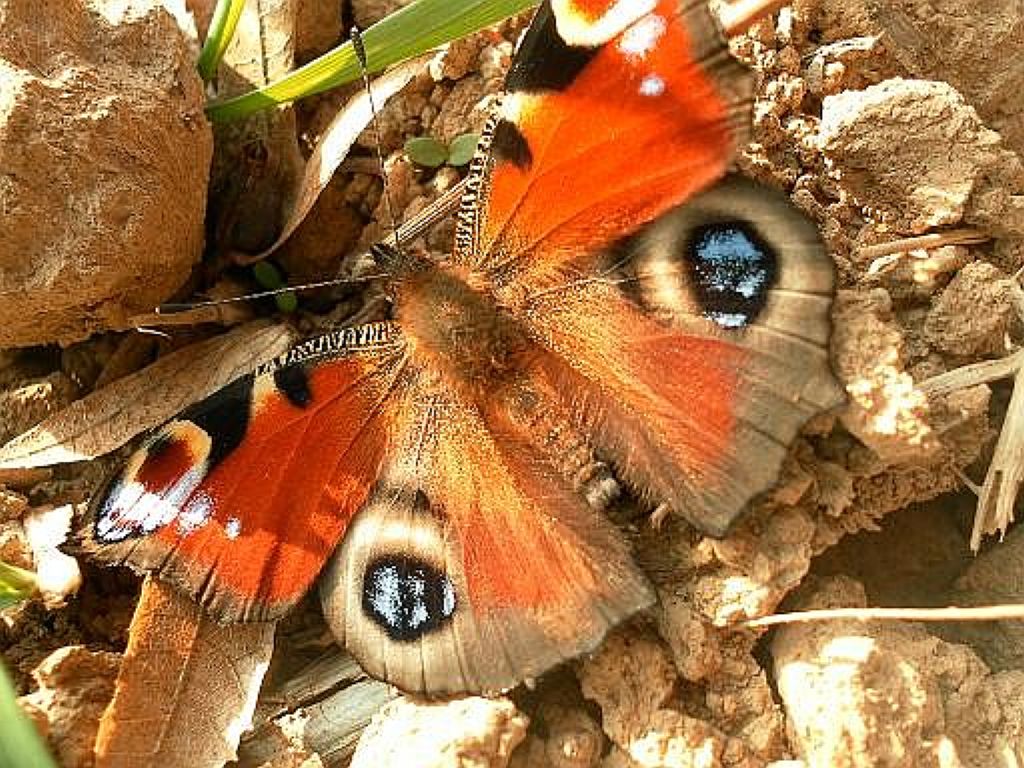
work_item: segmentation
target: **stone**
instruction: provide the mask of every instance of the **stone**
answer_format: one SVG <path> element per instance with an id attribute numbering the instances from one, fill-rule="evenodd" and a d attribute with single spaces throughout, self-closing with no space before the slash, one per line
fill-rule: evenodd
<path id="1" fill-rule="evenodd" d="M 972 194 L 1004 158 L 999 134 L 989 129 L 955 89 L 947 83 L 893 78 L 860 91 L 847 91 L 824 98 L 819 142 L 839 182 L 859 204 L 896 231 L 917 235 L 936 227 L 955 225 L 963 219 Z"/>
<path id="2" fill-rule="evenodd" d="M 212 135 L 203 113 L 204 91 L 195 68 L 197 53 L 194 27 L 181 2 L 74 0 L 42 4 L 29 0 L 9 0 L 0 9 L 0 204 L 5 232 L 0 248 L 0 347 L 75 342 L 101 330 L 126 328 L 131 315 L 149 311 L 182 284 L 203 250 L 207 182 L 212 149 Z M 38 14 L 45 15 L 45 34 Z"/>

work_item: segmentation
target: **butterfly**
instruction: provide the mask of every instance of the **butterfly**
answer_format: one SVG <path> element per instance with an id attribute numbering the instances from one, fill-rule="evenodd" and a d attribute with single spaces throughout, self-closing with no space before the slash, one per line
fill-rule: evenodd
<path id="1" fill-rule="evenodd" d="M 308 340 L 188 409 L 149 436 L 92 500 L 85 537 L 96 557 L 169 580 L 221 621 L 277 620 L 319 579 L 325 616 L 334 633 L 370 674 L 409 692 L 436 694 L 501 691 L 597 646 L 609 629 L 657 599 L 622 534 L 576 487 L 580 474 L 603 462 L 641 501 L 662 504 L 708 535 L 722 536 L 751 501 L 771 488 L 789 447 L 805 421 L 842 398 L 826 358 L 834 270 L 814 226 L 781 195 L 729 171 L 749 126 L 754 77 L 731 54 L 703 0 L 551 0 L 541 6 L 514 55 L 500 107 L 488 124 L 470 169 L 452 254 L 441 261 L 381 244 L 373 249 L 391 304 L 391 320 L 342 329 Z"/>

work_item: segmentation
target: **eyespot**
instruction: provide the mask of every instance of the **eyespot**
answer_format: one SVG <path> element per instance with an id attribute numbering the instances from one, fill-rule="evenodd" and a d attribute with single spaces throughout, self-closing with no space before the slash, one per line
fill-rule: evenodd
<path id="1" fill-rule="evenodd" d="M 770 289 L 775 281 L 777 269 L 775 254 L 745 223 L 736 221 L 703 225 L 694 230 L 686 246 L 686 261 L 689 266 L 694 291 L 703 314 L 722 328 L 733 329 L 741 328 L 751 323 L 763 309 Z"/>
<path id="2" fill-rule="evenodd" d="M 438 629 L 451 619 L 456 609 L 456 595 L 451 580 L 442 572 L 425 562 L 416 558 L 399 555 L 385 555 L 369 563 L 364 574 L 362 593 L 362 608 L 369 618 L 381 627 L 391 640 L 410 642 Z"/>
<path id="3" fill-rule="evenodd" d="M 764 324 L 774 305 L 772 297 L 781 290 L 830 296 L 832 288 L 831 264 L 825 256 L 817 230 L 783 195 L 737 175 L 729 175 L 710 188 L 613 245 L 602 256 L 601 274 L 613 281 L 626 298 L 668 324 L 677 324 L 691 334 L 710 331 L 709 324 L 728 334 L 739 334 L 751 326 Z M 815 331 L 815 322 L 792 330 L 798 335 Z"/>

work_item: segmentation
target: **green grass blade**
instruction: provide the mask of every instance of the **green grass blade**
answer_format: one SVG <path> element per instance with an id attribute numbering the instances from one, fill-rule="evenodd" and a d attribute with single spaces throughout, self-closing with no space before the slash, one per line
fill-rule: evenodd
<path id="1" fill-rule="evenodd" d="M 233 37 L 246 0 L 218 0 L 210 23 L 209 30 L 197 63 L 197 68 L 204 82 L 209 82 L 215 75 L 219 64 Z"/>
<path id="2" fill-rule="evenodd" d="M 362 35 L 370 73 L 378 72 L 393 64 L 423 53 L 442 44 L 487 27 L 536 4 L 539 0 L 418 0 L 368 28 Z M 240 119 L 258 110 L 321 92 L 358 79 L 361 75 L 359 64 L 349 41 L 275 82 L 235 98 L 212 103 L 207 108 L 208 118 L 216 122 Z"/>
<path id="3" fill-rule="evenodd" d="M 48 753 L 37 731 L 24 715 L 16 702 L 16 694 L 4 668 L 0 663 L 0 768 L 56 768 L 56 764 Z M 0 610 L 29 597 L 35 591 L 36 581 L 32 573 L 0 561 Z"/>
<path id="4" fill-rule="evenodd" d="M 0 611 L 31 596 L 36 588 L 36 579 L 33 573 L 0 561 Z"/>
<path id="5" fill-rule="evenodd" d="M 37 731 L 24 715 L 17 703 L 14 689 L 4 668 L 0 664 L 0 768 L 57 768 L 56 764 L 47 751 Z"/>

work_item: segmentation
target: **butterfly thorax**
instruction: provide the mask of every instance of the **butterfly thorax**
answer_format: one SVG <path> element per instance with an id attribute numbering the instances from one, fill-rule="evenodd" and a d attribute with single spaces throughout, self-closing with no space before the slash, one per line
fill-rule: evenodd
<path id="1" fill-rule="evenodd" d="M 494 388 L 520 367 L 516 362 L 530 351 L 530 342 L 515 320 L 500 308 L 483 280 L 458 268 L 447 265 L 431 264 L 397 281 L 394 298 L 396 318 L 404 330 L 413 355 L 430 365 L 454 385 L 478 390 Z"/>

